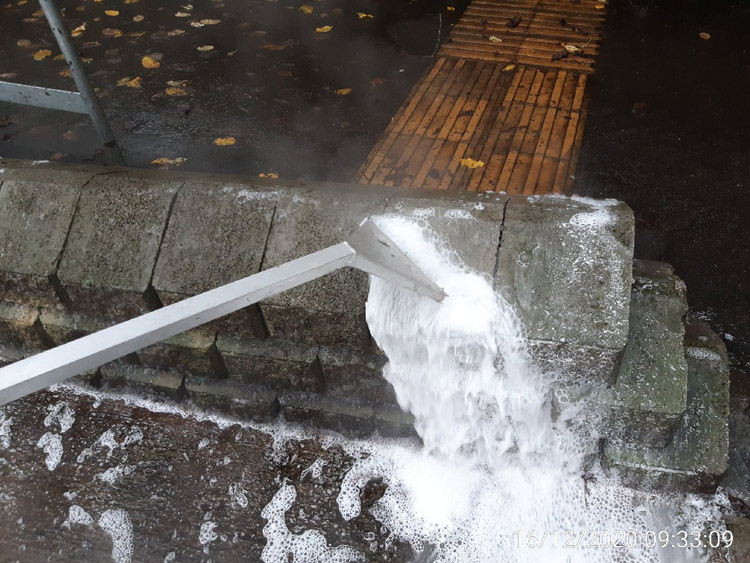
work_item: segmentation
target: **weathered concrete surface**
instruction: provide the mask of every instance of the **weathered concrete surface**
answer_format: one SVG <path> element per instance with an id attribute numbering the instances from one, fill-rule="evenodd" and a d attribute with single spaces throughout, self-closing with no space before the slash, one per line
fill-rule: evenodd
<path id="1" fill-rule="evenodd" d="M 163 561 L 170 554 L 179 562 L 259 562 L 264 545 L 262 510 L 283 483 L 293 484 L 299 495 L 285 519 L 290 530 L 298 534 L 310 529 L 320 530 L 330 545 L 348 544 L 367 554 L 367 562 L 411 562 L 411 549 L 398 541 L 386 548 L 386 539 L 390 533 L 367 510 L 376 497 L 368 486 L 362 493 L 363 513 L 347 523 L 341 516 L 335 499 L 342 481 L 354 460 L 338 446 L 324 445 L 320 439 L 275 439 L 264 431 L 226 421 L 223 425 L 165 412 L 160 413 L 110 400 L 97 400 L 64 392 L 41 392 L 3 408 L 2 419 L 9 429 L 7 442 L 0 443 L 0 560 L 33 563 L 52 561 L 111 561 L 112 540 L 98 523 L 105 510 L 125 510 L 133 527 L 133 561 Z M 59 436 L 63 451 L 59 464 L 51 471 L 45 464 L 45 453 L 37 444 L 46 433 Z M 67 405 L 75 414 L 75 421 L 65 430 L 50 409 Z M 93 521 L 89 524 L 65 523 L 73 504 L 86 511 Z M 216 524 L 202 545 L 200 533 L 205 521 Z M 304 473 L 319 459 L 320 474 Z"/>
<path id="2" fill-rule="evenodd" d="M 684 330 L 684 317 L 687 311 L 686 290 L 684 283 L 674 275 L 671 267 L 664 263 L 636 260 L 633 265 L 634 280 L 630 309 L 630 330 L 627 344 L 612 399 L 612 417 L 609 438 L 628 447 L 663 447 L 671 440 L 677 424 L 686 408 L 688 373 L 683 342 Z"/>
<path id="3" fill-rule="evenodd" d="M 0 300 L 13 301 L 29 305 L 53 307 L 60 304 L 54 283 L 58 265 L 82 187 L 93 178 L 97 170 L 64 169 L 55 174 L 53 183 L 48 172 L 38 168 L 26 167 L 11 170 L 11 173 L 0 176 L 0 289 Z"/>
<path id="4" fill-rule="evenodd" d="M 662 449 L 630 449 L 609 445 L 605 451 L 605 461 L 617 469 L 625 484 L 637 488 L 687 490 L 706 493 L 712 493 L 728 470 L 729 430 L 728 426 L 729 406 L 729 385 L 728 360 L 724 343 L 704 324 L 692 320 L 686 336 L 684 352 L 688 369 L 687 408 L 680 420 L 671 443 Z"/>
<path id="5" fill-rule="evenodd" d="M 147 293 L 151 288 L 150 282 L 173 200 L 181 182 L 156 183 L 135 175 L 113 174 L 96 176 L 83 190 L 78 209 L 73 221 L 57 274 L 74 309 L 95 316 L 121 321 L 149 310 L 154 306 Z"/>
<path id="6" fill-rule="evenodd" d="M 623 204 L 612 200 L 598 201 L 559 197 L 543 198 L 512 198 L 507 205 L 495 285 L 517 310 L 525 326 L 532 348 L 546 365 L 545 359 L 563 352 L 576 360 L 569 361 L 564 355 L 558 368 L 563 378 L 589 378 L 599 381 L 614 382 L 616 374 L 610 370 L 617 365 L 627 340 L 633 245 L 633 213 Z"/>

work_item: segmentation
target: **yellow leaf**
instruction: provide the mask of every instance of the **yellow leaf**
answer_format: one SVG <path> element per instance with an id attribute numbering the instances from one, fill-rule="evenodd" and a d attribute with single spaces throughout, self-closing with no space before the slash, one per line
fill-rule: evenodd
<path id="1" fill-rule="evenodd" d="M 267 178 L 278 179 L 278 173 L 272 172 L 268 172 L 270 173 L 261 173 L 257 176 L 260 178 Z"/>
<path id="2" fill-rule="evenodd" d="M 605 8 L 604 4 L 597 3 L 595 6 L 595 9 L 600 10 L 604 10 Z"/>
<path id="3" fill-rule="evenodd" d="M 711 37 L 709 33 L 705 32 L 701 32 L 700 34 L 699 32 L 699 37 L 704 40 L 709 40 Z"/>
<path id="4" fill-rule="evenodd" d="M 193 9 L 193 5 L 191 4 L 188 4 L 180 6 L 187 11 L 192 11 Z"/>
<path id="5" fill-rule="evenodd" d="M 71 31 L 71 35 L 74 37 L 80 36 L 85 30 L 86 28 L 86 24 L 84 23 L 75 28 Z"/>
<path id="6" fill-rule="evenodd" d="M 117 86 L 125 86 L 131 88 L 141 88 L 141 77 L 136 77 L 131 79 L 130 77 L 126 77 L 121 79 L 117 81 Z"/>
<path id="7" fill-rule="evenodd" d="M 142 57 L 142 66 L 147 69 L 155 69 L 160 67 L 160 62 L 149 56 L 146 56 Z"/>
<path id="8" fill-rule="evenodd" d="M 169 37 L 185 35 L 183 34 L 187 33 L 183 30 L 179 29 L 174 29 L 176 30 L 169 31 L 167 34 Z"/>
<path id="9" fill-rule="evenodd" d="M 187 158 L 182 157 L 178 157 L 171 159 L 166 157 L 162 157 L 156 159 L 151 162 L 152 165 L 157 165 L 165 167 L 174 166 L 179 166 L 186 162 Z"/>
<path id="10" fill-rule="evenodd" d="M 371 19 L 375 16 L 366 13 L 360 12 L 358 12 L 357 15 L 359 19 Z"/>
<path id="11" fill-rule="evenodd" d="M 193 21 L 189 24 L 193 27 L 199 28 L 204 26 L 204 24 L 198 21 Z"/>
<path id="12" fill-rule="evenodd" d="M 126 34 L 128 38 L 129 37 L 140 37 L 146 34 L 145 30 L 141 32 L 129 32 Z"/>
<path id="13" fill-rule="evenodd" d="M 489 36 L 489 41 L 493 43 L 498 43 L 502 42 L 502 39 L 498 37 L 493 35 L 494 36 Z"/>
<path id="14" fill-rule="evenodd" d="M 181 12 L 177 12 L 174 14 L 176 17 L 180 17 L 182 18 L 191 16 L 191 14 L 184 12 L 183 12 L 179 11 Z"/>
<path id="15" fill-rule="evenodd" d="M 40 17 L 44 15 L 44 11 L 42 10 L 37 10 L 36 12 L 32 13 L 32 16 L 36 17 Z"/>
<path id="16" fill-rule="evenodd" d="M 27 0 L 21 0 L 15 5 L 20 6 L 25 5 L 27 2 Z"/>
<path id="17" fill-rule="evenodd" d="M 15 43 L 20 47 L 28 48 L 32 46 L 32 44 L 30 40 L 26 39 L 20 39 Z"/>
<path id="18" fill-rule="evenodd" d="M 460 164 L 469 168 L 474 169 L 484 167 L 485 163 L 481 161 L 474 160 L 470 158 L 465 158 L 460 160 Z"/>
<path id="19" fill-rule="evenodd" d="M 66 69 L 61 70 L 58 74 L 63 77 L 71 77 L 71 73 L 69 68 L 64 68 Z"/>
<path id="20" fill-rule="evenodd" d="M 119 11 L 117 10 L 105 10 L 105 14 L 108 16 L 113 16 L 111 17 L 119 16 Z"/>
<path id="21" fill-rule="evenodd" d="M 503 71 L 511 71 L 515 69 L 515 65 L 513 64 L 507 64 L 503 69 Z"/>
<path id="22" fill-rule="evenodd" d="M 446 7 L 447 11 L 455 11 L 455 7 L 451 6 L 448 6 Z"/>
<path id="23" fill-rule="evenodd" d="M 580 46 L 572 44 L 564 43 L 562 45 L 567 52 L 570 53 L 579 53 L 583 51 L 583 50 Z"/>
<path id="24" fill-rule="evenodd" d="M 124 0 L 124 3 L 127 4 L 134 4 L 138 2 L 140 0 Z"/>
<path id="25" fill-rule="evenodd" d="M 335 90 L 335 94 L 343 96 L 346 95 L 350 94 L 352 91 L 352 89 L 350 88 L 341 88 L 343 89 L 339 89 Z"/>
<path id="26" fill-rule="evenodd" d="M 122 31 L 118 29 L 114 29 L 106 28 L 102 30 L 102 34 L 106 36 L 113 37 L 121 37 L 122 35 Z"/>
<path id="27" fill-rule="evenodd" d="M 58 54 L 52 59 L 57 61 L 61 60 L 64 60 L 64 56 L 62 54 Z"/>
<path id="28" fill-rule="evenodd" d="M 168 81 L 167 82 L 168 86 L 176 87 L 180 87 L 187 86 L 189 82 L 187 81 L 189 80 L 170 80 Z"/>
<path id="29" fill-rule="evenodd" d="M 169 96 L 187 96 L 187 92 L 184 88 L 178 87 L 170 87 L 165 89 L 165 93 Z"/>
<path id="30" fill-rule="evenodd" d="M 93 60 L 92 58 L 86 57 L 81 57 L 81 60 L 82 62 L 87 64 L 92 62 Z"/>
<path id="31" fill-rule="evenodd" d="M 302 5 L 297 9 L 301 12 L 305 14 L 312 14 L 314 11 L 314 7 L 309 5 Z"/>
<path id="32" fill-rule="evenodd" d="M 222 138 L 218 138 L 214 139 L 213 143 L 218 146 L 228 146 L 233 145 L 236 143 L 236 139 L 233 137 L 226 137 Z"/>
<path id="33" fill-rule="evenodd" d="M 264 45 L 264 49 L 271 51 L 280 51 L 285 49 L 285 45 L 280 45 L 269 43 L 265 43 Z"/>
<path id="34" fill-rule="evenodd" d="M 195 48 L 199 51 L 202 52 L 206 52 L 210 51 L 214 49 L 214 46 L 212 45 L 205 45 Z"/>
<path id="35" fill-rule="evenodd" d="M 76 10 L 81 12 L 85 10 L 85 6 L 81 5 L 81 6 L 76 7 Z"/>
<path id="36" fill-rule="evenodd" d="M 318 27 L 315 29 L 316 33 L 326 33 L 330 32 L 333 28 L 333 26 L 327 25 L 326 26 Z"/>
<path id="37" fill-rule="evenodd" d="M 204 20 L 200 20 L 200 23 L 204 25 L 215 25 L 221 23 L 221 20 L 215 19 L 202 19 Z"/>
<path id="38" fill-rule="evenodd" d="M 34 60 L 39 61 L 40 61 L 51 55 L 53 53 L 49 50 L 40 50 L 36 52 L 33 55 Z"/>
<path id="39" fill-rule="evenodd" d="M 137 23 L 142 21 L 146 18 L 142 15 L 137 15 L 133 17 L 132 21 Z"/>

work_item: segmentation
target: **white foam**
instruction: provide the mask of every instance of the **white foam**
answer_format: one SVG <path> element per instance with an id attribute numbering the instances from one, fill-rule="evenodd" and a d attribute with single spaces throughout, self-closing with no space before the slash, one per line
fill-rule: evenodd
<path id="1" fill-rule="evenodd" d="M 719 362 L 722 361 L 722 356 L 718 353 L 712 350 L 707 349 L 703 348 L 693 347 L 686 347 L 686 354 L 691 357 L 700 360 L 704 360 L 715 361 Z"/>
<path id="2" fill-rule="evenodd" d="M 122 478 L 131 474 L 135 470 L 135 466 L 129 465 L 118 465 L 118 466 L 110 468 L 103 472 L 96 475 L 95 478 L 100 480 L 112 486 L 118 483 Z"/>
<path id="3" fill-rule="evenodd" d="M 62 459 L 63 449 L 61 436 L 55 433 L 46 432 L 39 440 L 36 446 L 38 448 L 42 448 L 44 453 L 46 454 L 45 463 L 49 471 L 54 471 Z"/>
<path id="4" fill-rule="evenodd" d="M 110 535 L 112 542 L 112 558 L 115 563 L 130 563 L 132 559 L 134 550 L 132 521 L 128 512 L 122 509 L 107 509 L 101 516 L 98 521 L 98 526 Z"/>
<path id="5" fill-rule="evenodd" d="M 210 543 L 218 539 L 218 534 L 214 531 L 217 526 L 217 522 L 211 521 L 204 521 L 201 525 L 199 533 L 199 543 L 204 546 L 204 552 L 208 553 L 207 547 Z"/>
<path id="6" fill-rule="evenodd" d="M 327 461 L 321 458 L 318 458 L 307 468 L 301 472 L 300 477 L 300 481 L 304 480 L 306 476 L 311 475 L 315 479 L 320 479 L 322 472 L 323 467 L 327 464 Z"/>
<path id="7" fill-rule="evenodd" d="M 89 526 L 93 525 L 94 521 L 90 514 L 78 505 L 73 505 L 69 507 L 68 516 L 61 526 L 69 528 L 74 524 Z"/>
<path id="8" fill-rule="evenodd" d="M 51 426 L 56 423 L 60 429 L 60 433 L 65 433 L 71 428 L 75 421 L 75 413 L 66 400 L 55 405 L 48 405 L 47 409 L 49 412 L 44 421 L 44 426 Z"/>
<path id="9" fill-rule="evenodd" d="M 260 559 L 265 563 L 286 563 L 292 560 L 296 563 L 352 563 L 365 561 L 365 555 L 348 546 L 329 547 L 323 534 L 317 530 L 308 530 L 299 535 L 291 533 L 287 527 L 285 520 L 285 514 L 294 504 L 297 494 L 293 485 L 285 483 L 276 493 L 269 504 L 264 507 L 261 515 L 267 522 L 263 529 L 263 534 L 267 540 Z"/>
<path id="10" fill-rule="evenodd" d="M 9 449 L 11 445 L 12 435 L 12 429 L 13 421 L 12 417 L 7 417 L 4 411 L 0 410 L 0 448 L 5 449 Z"/>
<path id="11" fill-rule="evenodd" d="M 241 507 L 245 509 L 248 505 L 248 499 L 246 495 L 246 492 L 239 483 L 231 483 L 228 491 L 233 503 L 235 503 Z"/>

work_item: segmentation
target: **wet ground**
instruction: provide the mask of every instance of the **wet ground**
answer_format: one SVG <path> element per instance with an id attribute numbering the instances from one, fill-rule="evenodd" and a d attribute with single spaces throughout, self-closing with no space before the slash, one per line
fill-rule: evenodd
<path id="1" fill-rule="evenodd" d="M 636 255 L 669 262 L 686 282 L 691 310 L 707 320 L 726 342 L 736 368 L 747 371 L 750 366 L 750 136 L 750 2 L 675 0 L 648 2 L 612 1 L 596 76 L 590 82 L 592 95 L 578 170 L 577 191 L 589 196 L 621 198 L 634 209 L 636 217 Z M 711 39 L 702 39 L 698 33 L 708 33 Z"/>
<path id="2" fill-rule="evenodd" d="M 136 0 L 64 1 L 68 28 L 86 27 L 75 39 L 130 165 L 147 167 L 157 158 L 186 159 L 180 169 L 251 174 L 276 173 L 288 178 L 349 181 L 429 61 L 439 36 L 444 38 L 467 2 L 412 0 L 327 0 L 269 1 L 203 0 L 167 7 Z M 671 262 L 687 284 L 692 312 L 706 319 L 726 340 L 738 375 L 750 367 L 750 201 L 745 193 L 750 183 L 750 3 L 740 1 L 646 0 L 612 0 L 596 75 L 590 80 L 591 98 L 575 190 L 585 195 L 623 199 L 635 210 L 637 221 L 636 255 Z M 94 133 L 86 117 L 0 104 L 0 156 L 101 162 Z M 1 3 L 0 79 L 64 88 L 72 86 L 46 24 L 33 0 Z M 234 145 L 216 146 L 215 138 L 234 138 Z M 151 57 L 159 68 L 144 68 L 143 57 Z"/>
<path id="3" fill-rule="evenodd" d="M 0 417 L 0 561 L 132 561 L 259 561 L 265 545 L 263 509 L 285 483 L 295 486 L 298 497 L 282 518 L 294 535 L 317 529 L 329 546 L 349 545 L 367 555 L 367 561 L 412 561 L 412 549 L 397 540 L 367 510 L 385 492 L 381 481 L 372 479 L 361 491 L 362 514 L 348 521 L 343 520 L 336 501 L 342 481 L 355 459 L 321 438 L 284 437 L 284 430 L 276 424 L 273 435 L 246 425 L 184 417 L 172 411 L 155 412 L 141 406 L 62 391 L 42 391 L 2 408 Z"/>
<path id="4" fill-rule="evenodd" d="M 458 18 L 466 1 L 445 1 L 376 0 L 194 0 L 163 5 L 137 0 L 66 0 L 61 3 L 69 30 L 86 27 L 74 38 L 130 166 L 147 167 L 157 158 L 188 159 L 180 168 L 187 170 L 251 174 L 277 173 L 286 178 L 349 181 L 429 61 L 441 37 Z M 65 89 L 75 88 L 63 60 L 56 60 L 59 51 L 35 0 L 17 0 L 0 4 L 0 80 Z M 0 104 L 0 156 L 71 161 L 103 160 L 94 154 L 99 142 L 86 116 Z M 235 138 L 235 145 L 214 145 L 215 138 Z M 146 69 L 142 57 L 149 57 L 160 66 Z"/>

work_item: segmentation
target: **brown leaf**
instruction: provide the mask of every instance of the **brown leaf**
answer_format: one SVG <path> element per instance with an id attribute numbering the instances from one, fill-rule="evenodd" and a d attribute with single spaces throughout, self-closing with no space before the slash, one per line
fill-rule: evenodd
<path id="1" fill-rule="evenodd" d="M 474 169 L 484 167 L 485 163 L 482 161 L 469 158 L 464 158 L 460 160 L 460 164 L 469 168 Z"/>
<path id="2" fill-rule="evenodd" d="M 315 31 L 317 33 L 326 33 L 330 32 L 333 28 L 333 26 L 329 25 L 325 25 L 327 26 L 317 27 Z"/>
<path id="3" fill-rule="evenodd" d="M 146 18 L 142 15 L 137 15 L 133 17 L 132 21 L 138 23 L 144 20 Z"/>
<path id="4" fill-rule="evenodd" d="M 46 58 L 52 54 L 53 53 L 49 50 L 43 49 L 45 50 L 40 50 L 34 53 L 33 56 L 34 60 L 39 61 L 40 61 Z"/>
<path id="5" fill-rule="evenodd" d="M 105 10 L 105 14 L 108 16 L 113 17 L 119 16 L 119 14 L 120 14 L 118 10 Z"/>
<path id="6" fill-rule="evenodd" d="M 201 46 L 198 46 L 196 49 L 201 52 L 206 52 L 214 50 L 214 46 L 212 45 L 205 45 Z"/>
<path id="7" fill-rule="evenodd" d="M 235 144 L 237 140 L 233 137 L 224 137 L 222 138 L 218 138 L 214 139 L 213 143 L 218 146 L 230 146 Z"/>
<path id="8" fill-rule="evenodd" d="M 136 77 L 131 79 L 130 77 L 126 77 L 121 79 L 117 81 L 117 86 L 123 86 L 131 88 L 141 88 L 141 77 Z"/>
<path id="9" fill-rule="evenodd" d="M 114 29 L 106 28 L 102 30 L 102 34 L 105 36 L 112 37 L 121 37 L 123 34 L 121 30 L 117 29 Z"/>
<path id="10" fill-rule="evenodd" d="M 24 48 L 28 48 L 32 46 L 33 45 L 31 41 L 26 39 L 20 39 L 16 41 L 17 46 Z"/>
<path id="11" fill-rule="evenodd" d="M 145 56 L 143 57 L 142 58 L 142 66 L 147 69 L 155 69 L 160 67 L 160 63 L 156 60 L 150 56 Z"/>
<path id="12" fill-rule="evenodd" d="M 701 32 L 700 34 L 699 32 L 699 37 L 704 40 L 708 40 L 712 37 L 711 36 L 709 33 L 705 32 Z"/>
<path id="13" fill-rule="evenodd" d="M 166 157 L 163 157 L 152 160 L 151 164 L 161 166 L 165 168 L 172 166 L 179 166 L 186 162 L 187 158 L 182 157 L 178 157 L 171 159 Z"/>
<path id="14" fill-rule="evenodd" d="M 169 96 L 174 96 L 179 97 L 188 95 L 186 90 L 184 88 L 180 87 L 169 87 L 165 89 L 165 93 Z"/>

